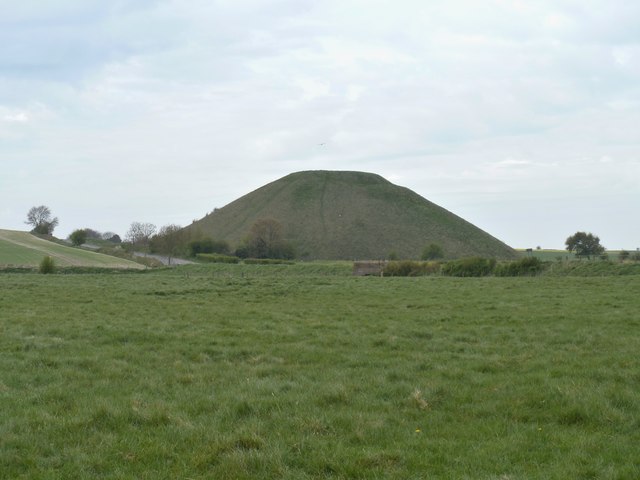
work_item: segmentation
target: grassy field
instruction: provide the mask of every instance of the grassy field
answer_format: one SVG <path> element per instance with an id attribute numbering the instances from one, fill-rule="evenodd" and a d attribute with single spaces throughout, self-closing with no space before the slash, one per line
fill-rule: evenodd
<path id="1" fill-rule="evenodd" d="M 578 260 L 581 258 L 572 253 L 570 253 L 565 250 L 553 249 L 548 249 L 534 250 L 531 252 L 527 252 L 526 249 L 517 249 L 516 251 L 519 257 L 523 257 L 532 256 L 543 261 L 569 261 Z M 619 257 L 620 250 L 607 250 L 606 253 L 608 260 L 615 261 L 619 260 L 618 255 Z M 631 254 L 637 253 L 634 251 L 630 251 Z M 583 258 L 583 261 L 588 260 Z M 597 258 L 593 259 L 597 261 Z"/>
<path id="2" fill-rule="evenodd" d="M 343 478 L 462 479 L 640 479 L 640 368 L 638 356 L 640 349 L 640 276 L 611 277 L 457 278 L 433 277 L 405 278 L 351 278 L 349 263 L 298 265 L 212 265 L 113 275 L 0 274 L 0 478 L 208 479 L 274 478 L 297 479 Z"/>
<path id="3" fill-rule="evenodd" d="M 51 256 L 57 266 L 66 267 L 70 266 L 116 268 L 143 269 L 143 265 L 127 260 L 67 246 L 44 240 L 25 232 L 6 230 L 0 230 L 0 266 L 29 267 L 37 267 L 45 256 Z"/>

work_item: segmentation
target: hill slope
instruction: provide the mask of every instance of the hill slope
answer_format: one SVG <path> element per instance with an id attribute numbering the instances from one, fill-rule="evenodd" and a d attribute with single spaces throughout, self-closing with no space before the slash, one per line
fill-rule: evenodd
<path id="1" fill-rule="evenodd" d="M 375 174 L 359 172 L 325 171 L 308 171 L 294 173 L 266 185 L 211 213 L 187 228 L 196 236 L 198 232 L 227 241 L 236 247 L 247 234 L 253 223 L 259 218 L 274 218 L 282 224 L 287 239 L 295 245 L 299 257 L 307 259 L 371 259 L 384 258 L 393 251 L 403 258 L 418 258 L 425 245 L 433 242 L 442 245 L 447 257 L 456 257 L 476 255 L 503 258 L 515 258 L 515 251 L 503 243 L 459 217 L 427 200 L 407 188 L 397 186 Z"/>
<path id="2" fill-rule="evenodd" d="M 134 262 L 93 252 L 65 246 L 41 239 L 26 232 L 6 230 L 0 230 L 0 266 L 26 266 L 30 267 L 38 266 L 44 256 L 52 256 L 57 266 L 75 266 L 132 269 L 141 269 L 145 267 Z"/>

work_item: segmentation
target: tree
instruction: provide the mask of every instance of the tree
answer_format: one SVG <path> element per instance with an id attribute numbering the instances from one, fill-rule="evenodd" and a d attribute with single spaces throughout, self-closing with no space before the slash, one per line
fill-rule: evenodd
<path id="1" fill-rule="evenodd" d="M 80 246 L 86 242 L 88 235 L 88 233 L 86 229 L 78 229 L 74 231 L 70 234 L 69 238 L 74 246 Z"/>
<path id="2" fill-rule="evenodd" d="M 243 257 L 266 258 L 279 258 L 290 259 L 295 257 L 293 246 L 284 240 L 282 229 L 282 225 L 274 219 L 268 218 L 266 219 L 258 219 L 251 227 L 249 234 L 245 240 L 243 245 L 236 250 L 237 255 Z"/>
<path id="3" fill-rule="evenodd" d="M 130 228 L 126 234 L 126 239 L 131 243 L 134 248 L 136 247 L 147 246 L 151 237 L 156 231 L 156 226 L 150 223 L 137 222 L 133 222 L 130 227 Z"/>
<path id="4" fill-rule="evenodd" d="M 184 244 L 182 226 L 171 224 L 160 228 L 158 234 L 154 235 L 150 242 L 150 248 L 152 252 L 162 253 L 167 256 L 169 265 L 171 264 L 171 258 L 176 255 L 179 248 Z"/>
<path id="5" fill-rule="evenodd" d="M 588 257 L 601 255 L 605 252 L 605 248 L 600 243 L 600 238 L 590 233 L 579 231 L 566 239 L 565 243 L 567 251 L 574 253 L 578 256 L 584 256 Z"/>
<path id="6" fill-rule="evenodd" d="M 119 235 L 113 232 L 104 232 L 101 238 L 104 240 L 109 241 L 113 243 L 118 243 L 118 245 L 122 241 Z"/>
<path id="7" fill-rule="evenodd" d="M 87 238 L 94 239 L 101 239 L 102 237 L 102 233 L 100 233 L 100 232 L 90 228 L 86 228 L 83 230 L 85 230 L 87 237 Z"/>
<path id="8" fill-rule="evenodd" d="M 421 258 L 423 260 L 432 260 L 439 259 L 444 257 L 444 253 L 443 249 L 440 245 L 435 243 L 431 243 L 425 247 L 422 253 Z"/>
<path id="9" fill-rule="evenodd" d="M 32 207 L 27 214 L 27 220 L 25 223 L 33 226 L 32 233 L 35 233 L 45 235 L 51 235 L 58 224 L 58 218 L 56 217 L 52 218 L 50 209 L 44 205 L 36 207 Z"/>

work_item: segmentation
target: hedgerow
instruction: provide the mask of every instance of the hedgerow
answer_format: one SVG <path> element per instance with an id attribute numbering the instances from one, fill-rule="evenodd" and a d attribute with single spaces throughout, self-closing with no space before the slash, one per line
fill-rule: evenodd
<path id="1" fill-rule="evenodd" d="M 199 253 L 195 256 L 198 260 L 209 263 L 222 263 L 235 264 L 239 263 L 240 259 L 238 257 L 226 255 L 219 254 L 205 253 Z"/>

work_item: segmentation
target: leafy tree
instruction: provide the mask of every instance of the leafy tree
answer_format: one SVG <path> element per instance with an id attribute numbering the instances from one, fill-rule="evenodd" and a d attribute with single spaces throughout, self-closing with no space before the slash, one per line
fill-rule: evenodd
<path id="1" fill-rule="evenodd" d="M 35 233 L 45 235 L 51 235 L 59 222 L 57 217 L 53 217 L 49 208 L 44 205 L 36 207 L 32 207 L 27 214 L 27 220 L 25 223 L 33 226 L 32 233 Z"/>
<path id="2" fill-rule="evenodd" d="M 88 237 L 88 233 L 86 229 L 78 229 L 74 231 L 70 234 L 69 238 L 74 246 L 80 246 L 85 243 Z"/>
<path id="3" fill-rule="evenodd" d="M 83 230 L 85 230 L 87 235 L 87 238 L 96 239 L 100 239 L 102 238 L 102 234 L 99 232 L 95 230 L 90 228 L 87 228 Z"/>
<path id="4" fill-rule="evenodd" d="M 158 234 L 154 235 L 150 242 L 150 248 L 152 252 L 162 253 L 167 256 L 169 265 L 171 264 L 171 258 L 175 256 L 184 243 L 183 239 L 184 235 L 182 229 L 179 225 L 170 224 L 160 228 Z"/>
<path id="5" fill-rule="evenodd" d="M 156 231 L 156 225 L 149 223 L 137 222 L 133 222 L 130 227 L 126 234 L 126 238 L 131 244 L 134 248 L 139 247 L 147 247 L 150 239 Z"/>
<path id="6" fill-rule="evenodd" d="M 618 258 L 621 262 L 623 262 L 628 259 L 629 259 L 630 255 L 630 252 L 625 250 L 621 250 L 619 253 Z"/>
<path id="7" fill-rule="evenodd" d="M 425 247 L 422 253 L 421 258 L 423 260 L 432 260 L 439 259 L 444 257 L 444 253 L 443 249 L 440 245 L 435 243 L 431 243 Z"/>
<path id="8" fill-rule="evenodd" d="M 578 256 L 584 256 L 588 257 L 601 255 L 605 252 L 605 248 L 600 243 L 600 238 L 590 233 L 579 231 L 567 238 L 565 242 L 566 248 L 568 251 L 574 253 Z"/>

